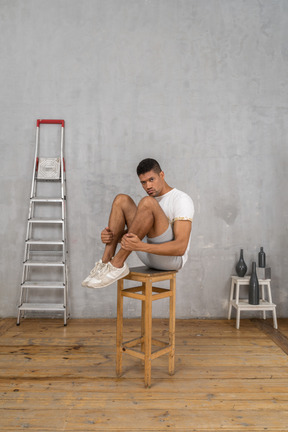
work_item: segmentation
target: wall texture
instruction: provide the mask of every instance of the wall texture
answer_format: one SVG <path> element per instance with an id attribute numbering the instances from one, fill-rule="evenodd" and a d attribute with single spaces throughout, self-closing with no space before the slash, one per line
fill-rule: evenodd
<path id="1" fill-rule="evenodd" d="M 81 282 L 101 255 L 100 231 L 106 224 L 111 202 L 117 192 L 129 193 L 137 200 L 144 196 L 134 169 L 144 156 L 159 159 L 169 184 L 185 191 L 193 197 L 196 210 L 189 262 L 177 277 L 177 314 L 178 318 L 199 317 L 226 317 L 230 276 L 234 271 L 240 248 L 244 249 L 245 259 L 250 268 L 260 246 L 264 246 L 272 273 L 273 300 L 277 303 L 279 316 L 288 316 L 287 192 L 288 72 L 288 0 L 4 0 L 0 0 L 0 75 L 1 220 L 0 317 L 15 316 L 19 297 L 23 254 L 35 141 L 36 118 L 63 118 L 66 122 L 66 152 L 70 258 L 70 300 L 72 317 L 114 317 L 116 310 L 116 285 L 95 292 L 81 287 Z M 127 316 L 133 316 L 139 311 L 132 301 L 127 305 Z M 165 316 L 165 306 L 155 306 L 155 316 Z M 129 257 L 129 264 L 139 264 L 137 257 Z"/>

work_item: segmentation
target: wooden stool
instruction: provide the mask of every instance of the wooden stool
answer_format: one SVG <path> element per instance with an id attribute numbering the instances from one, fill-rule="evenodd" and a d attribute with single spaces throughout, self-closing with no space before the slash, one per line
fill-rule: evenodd
<path id="1" fill-rule="evenodd" d="M 249 286 L 250 276 L 243 277 L 233 276 L 231 278 L 231 284 L 229 304 L 228 313 L 228 318 L 230 321 L 231 317 L 232 307 L 236 308 L 236 328 L 239 329 L 240 325 L 240 311 L 263 311 L 263 319 L 266 319 L 266 311 L 272 311 L 273 317 L 273 323 L 275 330 L 277 328 L 276 305 L 272 303 L 271 287 L 270 285 L 271 279 L 259 279 L 259 286 L 261 289 L 261 296 L 259 305 L 253 305 L 249 304 L 248 299 L 239 299 L 239 292 L 241 286 Z M 267 290 L 268 299 L 266 301 L 265 292 L 265 286 Z M 235 291 L 235 297 L 234 294 L 234 289 Z"/>
<path id="2" fill-rule="evenodd" d="M 175 351 L 175 313 L 176 275 L 177 271 L 163 271 L 155 270 L 145 267 L 135 267 L 130 269 L 130 273 L 125 277 L 118 281 L 117 294 L 117 335 L 116 344 L 117 348 L 116 363 L 116 370 L 117 376 L 121 376 L 122 372 L 122 356 L 123 352 L 144 361 L 144 380 L 146 388 L 151 386 L 151 361 L 165 354 L 169 353 L 169 374 L 174 375 Z M 123 342 L 123 297 L 133 298 L 142 301 L 141 336 L 135 339 Z M 152 301 L 170 297 L 169 324 L 169 342 L 164 342 L 156 339 L 152 339 Z M 124 279 L 142 282 L 142 285 L 124 289 Z M 154 282 L 170 280 L 170 289 L 166 289 L 152 286 Z M 134 349 L 137 345 L 141 345 L 141 351 Z M 152 345 L 156 345 L 158 348 L 152 352 Z"/>

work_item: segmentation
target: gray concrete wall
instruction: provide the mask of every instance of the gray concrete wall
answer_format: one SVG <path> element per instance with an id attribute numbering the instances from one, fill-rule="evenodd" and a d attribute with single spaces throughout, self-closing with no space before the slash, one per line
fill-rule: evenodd
<path id="1" fill-rule="evenodd" d="M 193 197 L 196 210 L 189 262 L 177 277 L 177 314 L 178 318 L 199 317 L 226 317 L 230 276 L 234 271 L 240 248 L 244 249 L 246 261 L 250 269 L 260 246 L 264 246 L 272 273 L 273 300 L 277 303 L 279 316 L 288 316 L 287 192 L 288 72 L 288 0 L 17 0 L 0 0 L 0 18 L 1 40 L 0 48 L 1 188 L 1 294 L 0 317 L 15 316 L 18 301 L 35 141 L 36 118 L 63 118 L 66 122 L 66 152 L 70 254 L 71 317 L 114 317 L 116 310 L 116 285 L 95 292 L 83 289 L 80 284 L 101 254 L 100 231 L 106 224 L 111 201 L 118 192 L 129 193 L 138 201 L 143 194 L 135 173 L 135 166 L 144 156 L 159 159 L 169 184 L 185 191 Z M 128 302 L 127 314 L 132 317 L 140 311 L 133 302 Z M 166 305 L 155 305 L 155 316 L 165 316 Z M 135 256 L 128 259 L 131 265 L 139 263 Z"/>

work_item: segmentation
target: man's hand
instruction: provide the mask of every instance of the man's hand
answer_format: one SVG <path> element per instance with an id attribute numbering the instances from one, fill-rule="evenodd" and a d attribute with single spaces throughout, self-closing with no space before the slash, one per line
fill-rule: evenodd
<path id="1" fill-rule="evenodd" d="M 114 233 L 108 228 L 110 227 L 106 227 L 101 233 L 101 239 L 104 244 L 110 244 L 112 241 L 114 237 Z"/>
<path id="2" fill-rule="evenodd" d="M 122 250 L 123 249 L 127 251 L 137 251 L 142 250 L 143 243 L 142 242 L 138 237 L 138 236 L 132 233 L 127 233 L 129 234 L 125 234 L 122 238 L 121 243 Z"/>

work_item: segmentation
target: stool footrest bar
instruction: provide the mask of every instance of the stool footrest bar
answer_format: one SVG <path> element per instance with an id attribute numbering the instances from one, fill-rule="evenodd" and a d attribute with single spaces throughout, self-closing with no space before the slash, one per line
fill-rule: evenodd
<path id="1" fill-rule="evenodd" d="M 169 343 L 167 342 L 161 341 L 157 339 L 152 339 L 151 342 L 151 344 L 157 346 L 161 347 L 165 347 L 169 346 Z"/>
<path id="2" fill-rule="evenodd" d="M 165 348 L 161 348 L 155 351 L 151 354 L 151 360 L 153 360 L 161 356 L 171 352 L 171 347 L 170 345 Z"/>
<path id="3" fill-rule="evenodd" d="M 142 360 L 144 360 L 145 356 L 145 354 L 136 350 L 132 349 L 133 348 L 128 348 L 122 347 L 122 351 L 134 357 L 138 358 Z"/>
<path id="4" fill-rule="evenodd" d="M 125 293 L 124 291 L 120 294 L 124 297 L 132 298 L 143 301 L 145 300 L 145 296 L 146 295 L 133 292 L 128 292 L 125 289 Z"/>
<path id="5" fill-rule="evenodd" d="M 173 293 L 169 290 L 164 290 L 167 292 L 163 292 L 158 294 L 153 294 L 152 297 L 152 301 L 158 300 L 164 298 L 172 297 L 173 295 Z"/>
<path id="6" fill-rule="evenodd" d="M 145 357 L 145 353 L 133 349 L 131 345 L 129 345 L 129 348 L 125 343 L 122 347 L 122 352 L 124 352 L 127 354 L 132 356 L 143 360 Z M 165 346 L 155 350 L 151 352 L 150 356 L 151 360 L 155 359 L 172 351 L 172 349 L 171 345 L 167 344 L 165 344 Z"/>
<path id="7" fill-rule="evenodd" d="M 121 293 L 122 296 L 137 299 L 143 301 L 145 301 L 146 297 L 143 290 L 144 290 L 142 286 L 138 286 L 140 287 L 134 287 L 123 289 Z M 152 301 L 157 300 L 164 298 L 170 297 L 174 294 L 171 290 L 158 287 L 152 286 L 152 293 L 157 293 L 152 295 Z M 141 294 L 138 292 L 142 292 Z"/>
<path id="8" fill-rule="evenodd" d="M 137 293 L 141 291 L 143 294 L 143 291 L 146 289 L 142 286 L 138 286 L 136 287 L 136 286 L 134 287 L 126 288 L 121 291 L 122 293 L 131 292 L 133 293 Z"/>
<path id="9" fill-rule="evenodd" d="M 130 348 L 136 346 L 141 343 L 143 343 L 144 339 L 143 337 L 139 337 L 141 338 L 136 338 L 125 342 L 124 341 L 122 345 L 123 347 L 124 348 Z"/>

